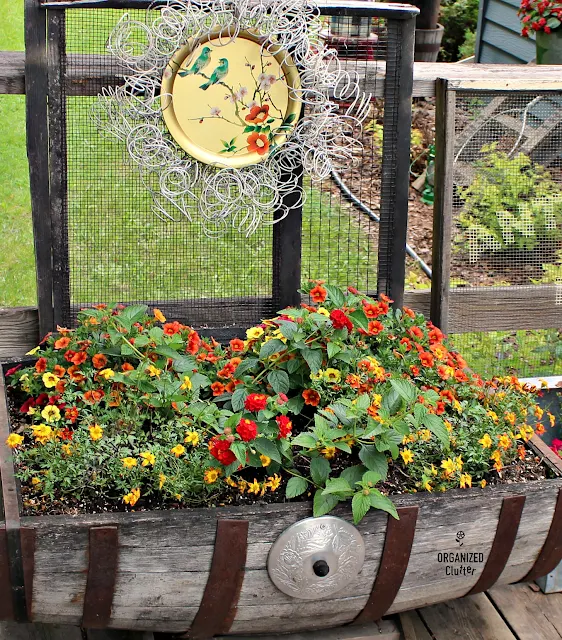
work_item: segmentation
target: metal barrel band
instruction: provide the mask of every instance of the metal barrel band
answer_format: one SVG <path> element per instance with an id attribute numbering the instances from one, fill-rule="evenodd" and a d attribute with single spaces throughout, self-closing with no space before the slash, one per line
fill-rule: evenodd
<path id="1" fill-rule="evenodd" d="M 562 489 L 560 489 L 557 498 L 554 513 L 546 540 L 532 568 L 520 582 L 526 582 L 533 581 L 537 578 L 544 576 L 551 572 L 562 560 Z"/>
<path id="2" fill-rule="evenodd" d="M 490 552 L 482 573 L 476 583 L 466 595 L 471 595 L 486 591 L 496 583 L 504 569 L 510 557 L 517 535 L 526 496 L 511 496 L 503 499 L 495 535 Z"/>
<path id="3" fill-rule="evenodd" d="M 119 534 L 117 525 L 109 526 L 90 527 L 89 532 L 89 548 L 87 581 L 83 607 L 82 626 L 86 628 L 106 628 L 110 620 L 116 580 L 119 550 Z"/>
<path id="4" fill-rule="evenodd" d="M 248 520 L 238 520 L 218 519 L 216 537 L 209 576 L 205 588 L 199 609 L 188 632 L 179 637 L 195 640 L 206 640 L 216 635 L 228 633 L 234 619 L 244 576 L 247 553 L 247 544 L 249 524 Z"/>
<path id="5" fill-rule="evenodd" d="M 418 506 L 397 508 L 399 521 L 389 516 L 382 556 L 376 578 L 369 599 L 361 612 L 351 624 L 363 624 L 378 620 L 386 614 L 392 605 L 400 589 L 408 566 L 414 538 L 418 514 Z"/>

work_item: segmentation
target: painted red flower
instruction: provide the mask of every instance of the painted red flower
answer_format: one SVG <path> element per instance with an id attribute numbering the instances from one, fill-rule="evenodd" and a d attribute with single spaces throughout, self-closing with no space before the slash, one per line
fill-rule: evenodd
<path id="1" fill-rule="evenodd" d="M 248 144 L 247 150 L 251 153 L 256 152 L 260 155 L 264 155 L 268 152 L 269 148 L 269 142 L 268 137 L 262 134 L 255 132 L 248 136 L 247 140 Z"/>
<path id="2" fill-rule="evenodd" d="M 267 395 L 254 393 L 247 396 L 244 402 L 244 406 L 247 411 L 256 412 L 260 411 L 265 409 L 267 405 Z"/>
<path id="3" fill-rule="evenodd" d="M 35 400 L 32 398 L 28 398 L 22 405 L 20 408 L 20 412 L 26 414 L 29 410 L 29 409 L 34 407 L 35 405 Z"/>
<path id="4" fill-rule="evenodd" d="M 368 324 L 368 334 L 372 336 L 377 335 L 383 331 L 384 327 L 381 322 L 377 320 L 378 321 L 370 321 Z"/>
<path id="5" fill-rule="evenodd" d="M 65 419 L 70 421 L 71 423 L 75 423 L 78 417 L 78 409 L 75 407 L 70 407 L 66 409 L 65 414 Z"/>
<path id="6" fill-rule="evenodd" d="M 73 431 L 68 427 L 66 427 L 62 429 L 57 433 L 62 440 L 71 441 L 73 437 Z"/>
<path id="7" fill-rule="evenodd" d="M 183 326 L 177 321 L 173 321 L 175 322 L 164 324 L 162 328 L 165 334 L 170 336 L 178 333 L 182 330 Z"/>
<path id="8" fill-rule="evenodd" d="M 248 115 L 246 115 L 245 120 L 250 123 L 255 124 L 262 124 L 268 118 L 270 105 L 266 104 L 262 106 L 256 105 L 252 107 Z"/>
<path id="9" fill-rule="evenodd" d="M 84 363 L 87 359 L 87 355 L 86 353 L 82 351 L 83 352 L 77 352 L 72 358 L 72 363 L 77 366 Z"/>
<path id="10" fill-rule="evenodd" d="M 221 382 L 217 381 L 213 383 L 212 382 L 211 387 L 210 387 L 213 393 L 213 396 L 217 397 L 222 395 L 225 391 L 225 387 Z"/>
<path id="11" fill-rule="evenodd" d="M 335 309 L 330 314 L 330 319 L 335 329 L 341 329 L 345 327 L 350 331 L 352 330 L 353 326 L 351 322 L 344 312 L 338 309 Z"/>
<path id="12" fill-rule="evenodd" d="M 237 433 L 243 441 L 248 442 L 254 440 L 257 436 L 258 432 L 258 428 L 256 423 L 252 420 L 246 419 L 241 419 L 236 428 Z"/>

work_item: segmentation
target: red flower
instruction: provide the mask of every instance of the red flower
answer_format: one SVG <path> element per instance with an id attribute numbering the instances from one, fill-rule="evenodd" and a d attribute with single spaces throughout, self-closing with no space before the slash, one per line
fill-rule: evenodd
<path id="1" fill-rule="evenodd" d="M 316 390 L 310 389 L 305 389 L 302 393 L 302 397 L 303 397 L 306 405 L 314 406 L 318 406 L 320 399 L 320 394 Z"/>
<path id="2" fill-rule="evenodd" d="M 335 309 L 330 314 L 330 319 L 335 329 L 341 329 L 345 327 L 350 331 L 352 330 L 353 326 L 351 322 L 344 312 L 338 309 Z"/>
<path id="3" fill-rule="evenodd" d="M 37 373 L 43 373 L 46 371 L 47 365 L 47 361 L 44 357 L 40 357 L 35 364 L 35 369 Z"/>
<path id="4" fill-rule="evenodd" d="M 29 410 L 29 409 L 34 407 L 35 405 L 35 400 L 32 398 L 28 398 L 22 405 L 20 408 L 20 412 L 26 414 Z"/>
<path id="5" fill-rule="evenodd" d="M 182 324 L 177 321 L 176 321 L 172 323 L 168 323 L 164 324 L 162 328 L 165 334 L 170 336 L 178 333 L 182 330 L 183 326 Z"/>
<path id="6" fill-rule="evenodd" d="M 254 393 L 247 396 L 245 400 L 244 405 L 246 410 L 252 412 L 257 412 L 265 409 L 267 405 L 267 395 Z"/>
<path id="7" fill-rule="evenodd" d="M 76 355 L 76 352 L 72 350 L 69 350 L 65 352 L 64 357 L 68 362 L 72 362 L 73 357 Z"/>
<path id="8" fill-rule="evenodd" d="M 363 301 L 363 310 L 368 319 L 374 319 L 387 312 L 386 311 L 381 303 L 374 304 Z"/>
<path id="9" fill-rule="evenodd" d="M 230 340 L 230 347 L 233 352 L 240 352 L 244 351 L 245 347 L 245 345 L 244 341 L 238 338 L 237 338 Z"/>
<path id="10" fill-rule="evenodd" d="M 77 352 L 72 358 L 71 362 L 77 366 L 84 363 L 87 359 L 87 354 L 84 352 Z"/>
<path id="11" fill-rule="evenodd" d="M 258 433 L 258 429 L 257 425 L 253 420 L 245 419 L 241 419 L 236 428 L 237 433 L 243 441 L 248 442 L 255 439 Z"/>
<path id="12" fill-rule="evenodd" d="M 134 370 L 134 366 L 131 364 L 127 362 L 126 362 L 121 365 L 121 370 L 124 372 L 130 371 Z"/>
<path id="13" fill-rule="evenodd" d="M 431 343 L 439 342 L 443 340 L 445 336 L 444 335 L 438 327 L 431 326 L 430 329 L 428 336 Z"/>
<path id="14" fill-rule="evenodd" d="M 423 332 L 419 327 L 415 326 L 408 329 L 408 333 L 411 337 L 420 339 L 424 336 Z"/>
<path id="15" fill-rule="evenodd" d="M 434 358 L 432 354 L 428 352 L 421 352 L 419 355 L 421 364 L 425 367 L 433 367 L 434 363 Z"/>
<path id="16" fill-rule="evenodd" d="M 403 313 L 412 319 L 415 319 L 415 312 L 411 309 L 407 307 L 403 307 Z"/>
<path id="17" fill-rule="evenodd" d="M 279 429 L 278 439 L 287 438 L 291 434 L 292 430 L 292 423 L 288 416 L 281 415 L 276 417 L 276 421 Z"/>
<path id="18" fill-rule="evenodd" d="M 62 429 L 57 433 L 62 440 L 71 441 L 73 437 L 73 431 L 68 427 L 66 427 Z"/>
<path id="19" fill-rule="evenodd" d="M 435 409 L 435 413 L 438 415 L 440 415 L 444 413 L 445 411 L 445 403 L 441 401 L 438 401 Z"/>
<path id="20" fill-rule="evenodd" d="M 411 371 L 414 376 L 418 376 L 420 372 L 420 368 L 414 365 L 411 365 L 410 368 Z"/>
<path id="21" fill-rule="evenodd" d="M 195 355 L 199 349 L 201 345 L 201 339 L 199 335 L 195 330 L 191 330 L 188 336 L 188 342 L 186 352 L 192 354 L 190 355 Z"/>
<path id="22" fill-rule="evenodd" d="M 211 455 L 225 466 L 228 466 L 236 460 L 236 456 L 230 449 L 230 443 L 228 440 L 222 439 L 216 436 L 209 441 L 209 450 Z"/>
<path id="23" fill-rule="evenodd" d="M 41 393 L 35 400 L 35 405 L 37 406 L 41 406 L 45 404 L 49 401 L 49 397 L 47 393 Z"/>
<path id="24" fill-rule="evenodd" d="M 454 376 L 458 383 L 467 382 L 469 379 L 467 375 L 460 369 L 456 369 L 454 375 Z"/>
<path id="25" fill-rule="evenodd" d="M 84 401 L 89 403 L 94 404 L 100 401 L 105 395 L 103 390 L 99 389 L 100 390 L 92 390 L 85 392 L 84 397 Z"/>
<path id="26" fill-rule="evenodd" d="M 445 400 L 450 401 L 448 402 L 453 402 L 455 398 L 454 395 L 451 390 L 444 390 L 440 391 L 440 396 Z"/>
<path id="27" fill-rule="evenodd" d="M 268 152 L 269 148 L 269 141 L 267 137 L 263 134 L 255 132 L 249 135 L 247 139 L 248 145 L 247 150 L 251 153 L 256 152 L 260 155 L 264 155 Z"/>
<path id="28" fill-rule="evenodd" d="M 550 447 L 553 451 L 558 452 L 561 448 L 562 450 L 562 440 L 555 438 L 552 440 L 551 447 Z"/>
<path id="29" fill-rule="evenodd" d="M 264 122 L 268 118 L 270 106 L 266 104 L 262 106 L 256 105 L 252 107 L 249 113 L 245 118 L 246 121 L 255 124 L 260 124 Z"/>
<path id="30" fill-rule="evenodd" d="M 75 407 L 71 407 L 66 409 L 65 414 L 65 419 L 70 421 L 70 422 L 74 424 L 78 417 L 78 409 Z"/>
<path id="31" fill-rule="evenodd" d="M 348 285 L 347 290 L 351 293 L 355 295 L 360 293 L 359 292 L 355 287 L 349 286 Z"/>
<path id="32" fill-rule="evenodd" d="M 54 348 L 58 350 L 59 349 L 66 349 L 70 343 L 71 342 L 70 338 L 66 337 L 62 337 L 60 338 L 54 342 Z"/>
<path id="33" fill-rule="evenodd" d="M 327 290 L 323 287 L 317 284 L 314 288 L 310 290 L 310 295 L 314 303 L 322 303 L 326 300 L 327 294 Z"/>
<path id="34" fill-rule="evenodd" d="M 225 387 L 221 382 L 217 381 L 215 381 L 210 387 L 213 393 L 213 396 L 217 397 L 221 395 L 225 392 Z"/>
<path id="35" fill-rule="evenodd" d="M 368 334 L 373 336 L 378 334 L 383 331 L 384 327 L 380 321 L 372 321 L 368 323 Z"/>
<path id="36" fill-rule="evenodd" d="M 280 406 L 284 405 L 287 401 L 288 403 L 288 398 L 286 394 L 283 393 L 279 393 L 278 395 L 277 404 Z"/>
<path id="37" fill-rule="evenodd" d="M 20 364 L 16 366 L 12 368 L 11 368 L 6 372 L 5 376 L 8 377 L 13 375 L 23 366 Z"/>
<path id="38" fill-rule="evenodd" d="M 406 349 L 406 351 L 410 351 L 412 347 L 410 340 L 407 338 L 405 337 L 401 339 L 400 342 L 401 345 L 405 345 Z"/>
<path id="39" fill-rule="evenodd" d="M 106 366 L 107 362 L 107 358 L 104 354 L 98 353 L 99 354 L 95 354 L 92 358 L 92 362 L 93 366 L 97 369 L 102 369 Z"/>

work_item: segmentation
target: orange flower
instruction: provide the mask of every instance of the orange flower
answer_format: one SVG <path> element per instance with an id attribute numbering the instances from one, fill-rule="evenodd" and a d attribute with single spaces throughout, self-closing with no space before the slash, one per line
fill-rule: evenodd
<path id="1" fill-rule="evenodd" d="M 438 360 L 444 360 L 448 355 L 448 351 L 446 347 L 441 343 L 435 343 L 430 345 L 430 350 Z"/>
<path id="2" fill-rule="evenodd" d="M 225 391 L 225 387 L 221 382 L 217 381 L 211 385 L 211 389 L 213 393 L 213 396 L 218 396 L 222 395 Z"/>
<path id="3" fill-rule="evenodd" d="M 60 365 L 56 364 L 53 370 L 54 375 L 60 378 L 61 378 L 65 375 L 66 371 L 66 369 Z"/>
<path id="4" fill-rule="evenodd" d="M 69 375 L 73 381 L 79 383 L 84 381 L 85 377 L 76 365 L 71 365 L 73 366 L 69 367 L 67 371 Z"/>
<path id="5" fill-rule="evenodd" d="M 269 105 L 266 104 L 262 106 L 256 105 L 252 107 L 249 113 L 245 118 L 246 121 L 255 124 L 260 124 L 264 122 L 268 118 L 269 114 Z"/>
<path id="6" fill-rule="evenodd" d="M 237 338 L 230 340 L 230 347 L 233 352 L 240 352 L 244 351 L 245 347 L 245 345 L 244 341 L 238 338 Z"/>
<path id="7" fill-rule="evenodd" d="M 537 423 L 535 428 L 535 432 L 539 435 L 540 435 L 544 434 L 546 430 L 545 429 L 544 425 L 541 423 Z"/>
<path id="8" fill-rule="evenodd" d="M 202 341 L 199 335 L 195 330 L 191 330 L 188 336 L 188 342 L 186 352 L 192 354 L 190 355 L 195 355 L 201 346 Z"/>
<path id="9" fill-rule="evenodd" d="M 63 349 L 67 347 L 70 343 L 71 342 L 70 338 L 66 337 L 62 337 L 55 341 L 54 346 L 55 349 Z"/>
<path id="10" fill-rule="evenodd" d="M 76 352 L 72 358 L 72 363 L 78 366 L 83 363 L 87 360 L 87 354 L 84 352 Z"/>
<path id="11" fill-rule="evenodd" d="M 381 322 L 379 321 L 370 321 L 368 324 L 368 334 L 371 335 L 378 335 L 384 328 Z"/>
<path id="12" fill-rule="evenodd" d="M 100 390 L 92 390 L 85 392 L 84 397 L 84 401 L 89 403 L 94 404 L 100 401 L 105 395 L 103 390 L 99 389 Z"/>
<path id="13" fill-rule="evenodd" d="M 100 353 L 93 355 L 92 362 L 93 366 L 97 369 L 102 369 L 106 366 L 107 362 L 107 360 L 106 356 Z"/>
<path id="14" fill-rule="evenodd" d="M 405 315 L 409 316 L 410 318 L 415 319 L 415 312 L 411 309 L 407 307 L 403 307 L 403 311 Z"/>
<path id="15" fill-rule="evenodd" d="M 350 386 L 355 389 L 359 388 L 361 382 L 360 377 L 354 374 L 348 374 L 346 378 L 346 383 Z"/>
<path id="16" fill-rule="evenodd" d="M 323 303 L 326 299 L 327 295 L 327 291 L 323 286 L 317 285 L 310 291 L 310 295 L 313 301 L 318 304 Z"/>
<path id="17" fill-rule="evenodd" d="M 249 135 L 247 139 L 248 145 L 247 150 L 251 153 L 256 152 L 262 156 L 268 152 L 269 148 L 269 143 L 268 139 L 265 135 L 255 132 Z"/>
<path id="18" fill-rule="evenodd" d="M 364 302 L 363 310 L 367 318 L 372 319 L 376 318 L 381 315 L 384 315 L 385 311 L 382 309 L 384 309 L 379 303 L 375 304 L 367 303 L 366 305 Z"/>
<path id="19" fill-rule="evenodd" d="M 523 445 L 519 445 L 517 448 L 518 456 L 520 460 L 524 460 L 526 455 L 526 450 L 524 446 Z"/>
<path id="20" fill-rule="evenodd" d="M 35 369 L 37 373 L 44 373 L 46 370 L 47 364 L 47 360 L 44 358 L 39 358 L 35 364 Z"/>
<path id="21" fill-rule="evenodd" d="M 311 389 L 307 389 L 302 392 L 302 396 L 304 399 L 306 405 L 314 406 L 318 406 L 320 399 L 320 394 L 315 390 Z"/>
<path id="22" fill-rule="evenodd" d="M 469 380 L 468 376 L 461 369 L 457 369 L 456 371 L 455 369 L 454 376 L 458 383 L 466 382 Z"/>
<path id="23" fill-rule="evenodd" d="M 425 367 L 432 367 L 434 364 L 434 359 L 432 354 L 428 352 L 421 352 L 419 355 L 421 364 Z"/>
<path id="24" fill-rule="evenodd" d="M 414 365 L 411 365 L 410 368 L 411 371 L 414 376 L 418 376 L 420 372 L 420 368 Z"/>
<path id="25" fill-rule="evenodd" d="M 130 371 L 134 370 L 134 366 L 131 364 L 127 362 L 126 362 L 121 365 L 121 370 L 124 372 Z"/>
<path id="26" fill-rule="evenodd" d="M 182 324 L 177 321 L 176 321 L 172 323 L 167 323 L 162 326 L 163 330 L 165 334 L 170 336 L 180 332 L 182 330 L 183 326 Z"/>
<path id="27" fill-rule="evenodd" d="M 165 323 L 166 319 L 162 312 L 157 308 L 154 308 L 153 311 L 154 317 L 157 321 L 161 323 Z"/>

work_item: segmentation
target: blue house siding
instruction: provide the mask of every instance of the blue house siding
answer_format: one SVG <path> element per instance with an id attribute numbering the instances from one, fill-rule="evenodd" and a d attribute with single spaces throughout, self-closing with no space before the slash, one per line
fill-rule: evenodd
<path id="1" fill-rule="evenodd" d="M 535 46 L 534 39 L 524 38 L 520 35 L 521 26 L 517 13 L 519 6 L 519 0 L 481 0 L 479 21 L 477 32 L 476 61 L 482 63 L 515 64 L 526 64 L 535 58 Z"/>

